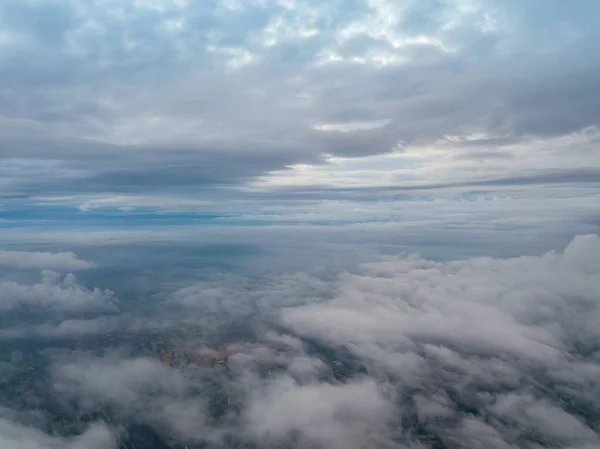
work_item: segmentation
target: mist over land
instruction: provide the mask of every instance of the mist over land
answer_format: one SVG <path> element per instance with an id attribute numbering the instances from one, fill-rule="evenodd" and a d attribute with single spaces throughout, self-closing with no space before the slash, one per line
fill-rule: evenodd
<path id="1" fill-rule="evenodd" d="M 0 285 L 2 293 L 2 436 L 9 448 L 27 442 L 35 447 L 341 447 L 591 447 L 598 443 L 599 341 L 600 237 L 592 234 L 575 237 L 565 248 L 536 255 L 506 258 L 474 257 L 451 261 L 436 261 L 411 254 L 381 257 L 370 262 L 329 268 L 316 266 L 277 274 L 258 274 L 253 269 L 205 270 L 183 281 L 155 279 L 152 292 L 134 293 L 149 278 L 138 271 L 116 291 L 85 286 L 80 278 L 102 282 L 102 270 L 90 261 L 62 253 L 15 252 L 32 280 L 12 281 L 7 273 Z M 162 269 L 180 271 L 177 261 L 162 260 Z M 227 346 L 226 363 L 215 364 L 222 344 Z M 53 272 L 68 261 L 75 275 Z M 47 264 L 38 279 L 34 277 L 41 259 Z M 141 253 L 145 248 L 130 247 L 126 253 Z M 173 349 L 176 362 L 164 355 Z M 192 362 L 196 353 L 204 362 Z"/>
<path id="2" fill-rule="evenodd" d="M 176 0 L 2 0 L 0 10 L 0 449 L 205 449 L 600 448 L 600 64 L 597 2 L 452 0 L 326 0 L 196 1 Z"/>

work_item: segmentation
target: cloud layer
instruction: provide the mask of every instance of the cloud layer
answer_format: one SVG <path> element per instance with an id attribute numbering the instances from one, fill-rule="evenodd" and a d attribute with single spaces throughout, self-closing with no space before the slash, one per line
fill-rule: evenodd
<path id="1" fill-rule="evenodd" d="M 227 370 L 197 366 L 173 369 L 139 353 L 130 343 L 102 347 L 101 353 L 53 351 L 51 371 L 52 390 L 71 413 L 110 413 L 116 423 L 134 422 L 165 438 L 172 438 L 189 445 L 254 444 L 260 447 L 416 447 L 562 447 L 594 447 L 600 444 L 600 360 L 598 355 L 600 307 L 600 236 L 591 234 L 578 236 L 563 250 L 512 258 L 481 257 L 445 262 L 428 260 L 418 256 L 388 257 L 338 273 L 305 273 L 260 279 L 224 276 L 214 285 L 211 281 L 180 288 L 165 296 L 163 328 L 177 333 L 182 348 L 194 348 L 208 341 L 233 338 Z M 142 334 L 153 331 L 152 321 L 127 316 L 111 321 L 112 333 Z M 64 328 L 60 338 L 68 338 L 69 326 Z M 194 330 L 194 323 L 201 327 L 202 337 Z M 105 334 L 108 320 L 97 331 Z M 80 337 L 77 325 L 71 335 Z"/>
<path id="2" fill-rule="evenodd" d="M 83 6 L 76 2 L 19 2 L 10 0 L 0 10 L 3 33 L 0 44 L 6 56 L 0 64 L 1 97 L 0 122 L 0 153 L 3 196 L 22 206 L 22 198 L 72 198 L 110 200 L 124 194 L 141 203 L 165 195 L 181 205 L 206 190 L 227 200 L 240 199 L 249 183 L 268 177 L 268 191 L 282 184 L 330 188 L 360 178 L 364 187 L 385 185 L 397 187 L 597 183 L 598 82 L 597 31 L 590 19 L 599 12 L 591 1 L 572 8 L 540 1 L 530 3 L 475 1 L 330 1 L 192 2 L 90 1 Z M 366 178 L 358 172 L 372 163 L 361 158 L 400 153 L 398 173 L 389 177 L 385 161 Z M 563 140 L 539 162 L 535 149 L 557 140 Z M 338 159 L 360 158 L 357 169 L 338 164 Z M 322 170 L 335 176 L 309 176 Z M 36 17 L 47 17 L 41 27 Z M 311 173 L 301 173 L 307 163 Z"/>
<path id="3" fill-rule="evenodd" d="M 90 427 L 84 434 L 70 439 L 57 437 L 52 437 L 41 432 L 18 424 L 2 418 L 0 421 L 0 442 L 3 448 L 10 449 L 32 448 L 47 449 L 112 449 L 117 447 L 117 438 L 105 425 L 95 425 Z"/>
<path id="4" fill-rule="evenodd" d="M 208 0 L 3 0 L 0 4 L 0 190 L 0 337 L 4 350 L 0 370 L 0 446 L 17 447 L 112 449 L 128 438 L 206 447 L 325 448 L 567 448 L 600 446 L 600 258 L 600 108 L 599 5 L 594 2 L 455 0 Z M 162 338 L 184 349 L 215 353 L 210 345 L 227 340 L 232 351 L 226 367 L 169 369 L 149 353 L 148 341 Z"/>
<path id="5" fill-rule="evenodd" d="M 596 235 L 578 236 L 562 253 L 548 253 L 540 257 L 523 257 L 505 260 L 482 258 L 438 264 L 418 258 L 393 259 L 366 265 L 357 273 L 345 275 L 340 279 L 336 298 L 326 302 L 282 310 L 282 320 L 299 335 L 318 339 L 325 344 L 348 349 L 366 363 L 372 375 L 381 380 L 393 379 L 400 404 L 419 424 L 464 447 L 508 447 L 555 441 L 564 444 L 598 443 L 597 423 L 592 417 L 598 410 L 599 375 L 598 354 L 600 307 L 598 300 L 600 264 L 600 238 Z"/>

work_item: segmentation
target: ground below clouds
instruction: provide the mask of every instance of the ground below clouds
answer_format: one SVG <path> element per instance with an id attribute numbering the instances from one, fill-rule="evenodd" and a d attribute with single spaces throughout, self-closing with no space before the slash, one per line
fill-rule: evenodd
<path id="1" fill-rule="evenodd" d="M 2 362 L 0 440 L 6 447 L 75 448 L 129 448 L 142 433 L 158 448 L 184 444 L 189 447 L 392 448 L 424 447 L 441 448 L 565 448 L 600 447 L 600 236 L 578 236 L 562 251 L 510 259 L 479 258 L 439 263 L 416 256 L 384 258 L 334 275 L 296 274 L 258 279 L 224 275 L 212 280 L 193 280 L 154 298 L 154 314 L 131 311 L 100 317 L 70 317 L 61 322 L 8 324 L 0 335 L 7 348 L 24 348 L 29 356 Z M 45 274 L 41 283 L 29 285 L 4 279 L 1 311 L 6 314 L 21 306 L 92 313 L 117 301 L 115 293 L 85 288 L 74 277 Z M 190 349 L 226 342 L 230 351 L 226 366 L 215 368 L 186 364 L 175 368 L 164 365 L 148 346 L 155 339 Z M 33 263 L 20 256 L 22 266 L 40 270 L 51 257 L 37 254 Z M 77 267 L 90 268 L 84 260 Z"/>

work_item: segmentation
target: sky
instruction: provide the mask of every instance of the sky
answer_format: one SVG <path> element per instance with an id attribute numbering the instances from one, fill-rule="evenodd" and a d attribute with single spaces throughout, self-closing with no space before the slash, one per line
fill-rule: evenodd
<path id="1" fill-rule="evenodd" d="M 599 92 L 596 18 L 598 2 L 450 0 L 428 1 L 267 1 L 101 0 L 96 1 L 6 0 L 0 7 L 0 221 L 7 244 L 33 228 L 36 236 L 59 231 L 117 229 L 135 238 L 137 229 L 185 232 L 191 226 L 207 228 L 266 226 L 302 227 L 394 224 L 399 235 L 427 229 L 456 233 L 462 228 L 470 235 L 499 230 L 523 229 L 534 241 L 525 250 L 548 250 L 556 240 L 564 247 L 575 234 L 596 232 L 600 172 L 598 152 Z M 495 250 L 507 248 L 503 240 Z"/>
<path id="2" fill-rule="evenodd" d="M 205 400 L 191 392 L 206 391 L 205 374 L 173 371 L 124 347 L 97 353 L 44 349 L 50 362 L 46 382 L 56 397 L 91 412 L 107 406 L 119 410 L 122 422 L 134 419 L 171 437 L 221 447 L 228 438 L 262 447 L 380 449 L 424 447 L 415 437 L 415 426 L 434 434 L 447 447 L 600 448 L 600 303 L 600 34 L 598 1 L 519 0 L 1 0 L 0 11 L 0 344 L 19 346 L 24 340 L 59 346 L 123 331 L 131 335 L 200 325 L 216 335 L 232 323 L 247 322 L 255 338 L 238 344 L 229 364 L 236 379 L 227 385 L 245 397 L 240 415 L 216 424 Z M 9 447 L 115 449 L 123 432 L 118 426 L 99 420 L 78 436 L 50 435 L 38 421 L 43 418 L 0 401 L 0 445 Z M 324 353 L 347 357 L 360 374 L 337 384 L 328 375 L 331 360 Z M 0 359 L 0 387 L 19 377 L 19 369 Z M 259 373 L 260 360 L 276 361 L 284 371 L 266 380 Z"/>

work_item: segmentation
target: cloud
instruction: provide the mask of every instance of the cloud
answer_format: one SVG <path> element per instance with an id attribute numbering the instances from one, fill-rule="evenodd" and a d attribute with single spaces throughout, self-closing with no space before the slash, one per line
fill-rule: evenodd
<path id="1" fill-rule="evenodd" d="M 103 357 L 75 356 L 56 358 L 53 370 L 53 388 L 63 401 L 73 401 L 79 411 L 90 413 L 101 410 L 109 410 L 119 422 L 137 421 L 151 426 L 165 437 L 175 438 L 179 441 L 218 443 L 225 438 L 256 442 L 260 444 L 276 444 L 300 437 L 300 444 L 315 444 L 345 447 L 362 447 L 377 436 L 385 426 L 394 409 L 376 383 L 371 379 L 336 385 L 320 383 L 318 379 L 328 370 L 321 360 L 306 355 L 304 345 L 291 337 L 270 332 L 267 342 L 251 345 L 231 345 L 233 353 L 229 366 L 234 377 L 212 373 L 213 368 L 206 369 L 190 367 L 175 371 L 155 360 L 146 358 L 125 358 L 110 353 Z M 215 421 L 215 407 L 227 399 L 241 407 L 241 415 L 225 415 Z M 272 379 L 261 379 L 258 373 L 261 366 L 286 366 L 284 374 Z"/>
<path id="2" fill-rule="evenodd" d="M 55 449 L 59 448 L 70 449 L 117 449 L 117 439 L 115 433 L 103 423 L 96 423 L 90 426 L 80 435 L 69 438 L 63 438 L 46 434 L 37 429 L 25 426 L 2 417 L 0 420 L 0 443 L 4 449 L 17 449 L 24 448 Z"/>
<path id="3" fill-rule="evenodd" d="M 381 444 L 376 438 L 386 431 L 385 426 L 393 410 L 391 404 L 386 400 L 376 384 L 371 380 L 336 386 L 325 384 L 297 385 L 292 378 L 282 377 L 269 384 L 266 389 L 257 391 L 246 412 L 249 432 L 263 441 L 277 445 L 291 438 L 301 447 L 315 445 L 320 447 L 343 448 L 360 448 L 367 447 L 371 444 Z M 297 436 L 293 437 L 295 431 Z"/>
<path id="4" fill-rule="evenodd" d="M 229 316 L 243 316 L 258 311 L 265 313 L 286 305 L 292 305 L 303 304 L 311 300 L 316 300 L 327 294 L 330 287 L 324 280 L 312 277 L 304 273 L 294 273 L 270 278 L 260 281 L 228 275 L 222 276 L 181 288 L 171 293 L 168 298 L 169 303 L 182 306 L 189 312 L 195 309 L 204 314 L 212 314 L 219 317 L 225 310 Z"/>
<path id="5" fill-rule="evenodd" d="M 73 360 L 66 360 L 55 367 L 53 385 L 61 397 L 75 400 L 78 408 L 90 412 L 110 409 L 119 420 L 142 422 L 164 432 L 169 436 L 190 442 L 199 440 L 214 441 L 220 437 L 218 429 L 211 429 L 209 424 L 208 405 L 199 393 L 206 395 L 212 394 L 210 385 L 202 382 L 203 378 L 191 373 L 181 373 L 168 367 L 153 359 L 143 358 L 122 359 L 115 355 L 108 355 L 103 358 L 81 358 Z"/>
<path id="6" fill-rule="evenodd" d="M 91 290 L 79 284 L 77 279 L 71 272 L 61 279 L 61 274 L 49 270 L 43 270 L 41 282 L 31 285 L 22 284 L 12 281 L 6 281 L 0 284 L 1 299 L 0 304 L 0 310 L 6 311 L 24 307 L 33 311 L 79 312 L 84 311 L 97 312 L 118 311 L 117 299 L 113 291 L 95 288 Z"/>
<path id="7" fill-rule="evenodd" d="M 512 442 L 530 439 L 565 444 L 599 443 L 598 428 L 588 414 L 599 405 L 587 392 L 600 390 L 596 377 L 600 369 L 592 355 L 600 338 L 596 324 L 600 316 L 598 299 L 600 264 L 600 238 L 596 235 L 577 236 L 561 253 L 550 252 L 541 256 L 506 259 L 480 258 L 449 262 L 431 262 L 415 256 L 404 259 L 392 258 L 366 265 L 358 272 L 341 276 L 336 297 L 321 303 L 283 309 L 280 318 L 298 336 L 316 338 L 324 344 L 347 349 L 368 364 L 370 373 L 381 381 L 391 377 L 398 392 L 415 390 L 419 394 L 413 399 L 419 422 L 442 438 L 458 441 L 470 447 L 477 441 L 488 447 L 509 447 Z M 466 413 L 469 408 L 477 411 L 475 417 Z"/>
<path id="8" fill-rule="evenodd" d="M 275 278 L 258 288 L 251 282 L 223 278 L 212 283 L 190 278 L 169 297 L 168 324 L 183 331 L 193 321 L 217 333 L 233 318 L 252 320 L 264 312 L 259 324 L 250 327 L 260 335 L 258 343 L 243 345 L 230 362 L 234 377 L 230 385 L 239 395 L 240 414 L 226 415 L 218 425 L 212 421 L 205 378 L 165 370 L 157 362 L 143 359 L 82 357 L 55 365 L 55 397 L 72 400 L 83 410 L 111 409 L 121 422 L 139 421 L 167 437 L 219 445 L 229 438 L 268 446 L 399 447 L 425 442 L 466 447 L 530 447 L 552 444 L 563 448 L 598 444 L 596 417 L 599 370 L 595 348 L 598 313 L 594 295 L 598 290 L 597 241 L 589 237 L 574 241 L 565 252 L 517 259 L 472 259 L 455 262 L 436 262 L 417 257 L 393 258 L 346 273 L 333 282 L 304 275 Z M 574 233 L 590 230 L 597 198 L 589 193 L 597 180 L 597 172 L 564 165 L 567 156 L 554 152 L 545 166 L 524 154 L 533 147 L 530 134 L 554 135 L 535 110 L 504 132 L 492 132 L 477 146 L 465 141 L 433 147 L 419 144 L 419 139 L 429 142 L 476 120 L 470 118 L 487 105 L 483 98 L 470 105 L 447 99 L 447 109 L 468 113 L 436 128 L 444 119 L 431 114 L 443 101 L 432 98 L 429 109 L 401 98 L 381 112 L 365 99 L 344 99 L 325 89 L 308 113 L 288 113 L 264 100 L 266 112 L 249 125 L 237 116 L 259 109 L 257 99 L 220 104 L 217 97 L 203 100 L 223 108 L 207 121 L 230 115 L 224 130 L 242 133 L 257 129 L 248 141 L 236 136 L 203 140 L 194 135 L 179 154 L 169 138 L 162 143 L 94 142 L 57 137 L 61 122 L 29 146 L 23 137 L 3 133 L 6 158 L 16 141 L 31 159 L 26 163 L 2 172 L 2 191 L 18 196 L 92 194 L 101 201 L 124 192 L 140 202 L 153 200 L 156 205 L 188 204 L 181 194 L 204 192 L 228 208 L 232 201 L 255 197 L 242 206 L 245 221 L 283 223 L 266 229 L 239 228 L 228 234 L 215 226 L 198 235 L 197 229 L 142 229 L 136 225 L 131 230 L 69 229 L 2 230 L 6 241 L 78 242 L 100 246 L 117 242 L 184 242 L 229 239 L 256 245 L 267 241 L 283 255 L 285 249 L 303 247 L 280 261 L 279 266 L 310 260 L 325 264 L 337 257 L 347 265 L 371 255 L 347 247 L 351 240 L 393 252 L 408 245 L 441 258 L 472 253 L 530 253 L 563 242 Z M 72 278 L 49 278 L 38 283 L 6 282 L 2 285 L 3 307 L 10 312 L 24 306 L 53 311 L 111 310 L 114 294 L 88 289 Z M 129 330 L 128 322 L 101 318 L 2 330 L 3 342 L 31 337 L 71 339 Z M 107 132 L 107 140 L 136 140 L 151 126 L 122 120 L 106 106 L 97 129 L 74 126 L 81 134 Z M 401 165 L 417 162 L 421 169 L 392 172 L 388 182 L 380 177 L 387 166 L 364 174 L 369 155 L 388 152 L 403 137 Z M 271 315 L 284 305 L 283 322 L 300 348 L 275 349 L 281 344 L 261 335 Z M 20 439 L 43 448 L 77 443 L 25 430 L 13 431 L 11 422 L 3 432 L 7 447 Z M 397 67 L 370 69 L 346 56 L 343 71 L 365 71 L 362 85 L 372 86 Z M 391 122 L 381 128 L 346 132 L 314 130 L 320 124 L 368 123 L 391 117 Z M 351 378 L 342 381 L 331 379 L 332 360 L 349 351 L 355 364 L 343 360 Z M 279 169 L 260 193 L 231 191 Z M 78 215 L 102 217 L 103 209 L 90 207 L 84 215 L 76 207 L 96 204 L 82 198 L 72 201 Z M 338 171 L 324 153 L 356 161 L 356 166 Z M 373 202 L 380 196 L 423 196 L 416 201 Z M 578 113 L 561 130 L 569 131 L 591 121 Z M 266 380 L 259 374 L 265 360 L 281 370 Z M 37 164 L 50 147 L 56 170 Z M 486 190 L 476 200 L 447 198 L 476 190 Z M 78 258 L 48 268 L 74 272 Z M 593 152 L 574 155 L 572 165 L 585 166 Z M 364 106 L 366 118 L 341 120 L 338 116 L 359 115 L 358 106 Z M 174 121 L 160 119 L 155 132 L 168 129 Z M 29 208 L 20 197 L 9 206 L 22 211 Z M 265 57 L 255 59 L 245 70 L 258 70 Z M 263 127 L 269 117 L 276 117 L 277 130 Z M 256 82 L 228 72 L 247 87 Z M 480 150 L 491 144 L 503 146 L 491 154 Z M 29 260 L 22 268 L 47 268 Z M 330 230 L 316 230 L 316 225 L 336 223 Z M 512 115 L 502 108 L 498 122 Z M 115 130 L 111 120 L 131 128 Z M 337 71 L 329 64 L 319 76 Z M 255 269 L 266 269 L 256 255 Z M 273 99 L 288 98 L 274 89 Z M 284 231 L 286 219 L 295 227 Z M 508 96 L 509 86 L 497 96 Z M 447 160 L 439 155 L 449 148 Z M 68 100 L 66 91 L 55 94 Z M 76 155 L 75 148 L 90 148 Z"/>
<path id="9" fill-rule="evenodd" d="M 46 339 L 63 339 L 84 338 L 90 336 L 95 336 L 106 335 L 112 332 L 116 332 L 128 328 L 128 315 L 122 314 L 118 317 L 110 317 L 102 316 L 97 318 L 85 320 L 67 319 L 54 324 L 46 323 L 5 328 L 0 330 L 0 339 L 12 340 L 19 339 L 27 339 L 36 337 Z"/>
<path id="10" fill-rule="evenodd" d="M 282 0 L 197 2 L 178 0 L 3 1 L 0 11 L 0 241 L 16 251 L 0 251 L 0 266 L 13 268 L 0 283 L 1 339 L 8 352 L 43 344 L 20 362 L 2 364 L 2 372 L 28 394 L 0 397 L 20 409 L 33 398 L 71 420 L 74 412 L 107 413 L 131 432 L 210 446 L 321 447 L 581 447 L 599 444 L 599 253 L 600 109 L 598 4 L 582 2 L 459 0 Z M 143 355 L 137 344 L 159 335 L 180 335 L 187 344 L 199 343 L 201 332 L 208 340 L 234 340 L 228 371 L 193 369 L 172 370 Z M 116 432 L 99 424 L 77 439 L 47 435 L 14 416 L 0 414 L 0 436 L 9 447 L 18 440 L 41 447 L 112 446 Z M 31 281 L 22 270 L 43 270 L 41 281 Z M 37 245 L 47 252 L 20 252 Z M 85 285 L 110 285 L 114 292 Z M 71 272 L 88 269 L 78 280 Z"/>
<path id="11" fill-rule="evenodd" d="M 160 303 L 114 317 L 64 321 L 58 325 L 43 324 L 29 327 L 25 335 L 76 340 L 84 345 L 75 352 L 62 345 L 44 352 L 51 374 L 52 395 L 68 413 L 108 414 L 116 425 L 123 425 L 132 436 L 134 422 L 143 435 L 212 447 L 227 444 L 254 444 L 262 446 L 380 448 L 436 445 L 440 447 L 591 447 L 600 443 L 600 429 L 597 424 L 600 369 L 598 354 L 600 236 L 592 234 L 576 236 L 563 250 L 509 258 L 477 257 L 438 262 L 417 255 L 387 256 L 348 269 L 324 270 L 258 278 L 229 273 L 209 276 L 202 282 L 170 283 L 167 291 L 151 298 Z M 228 369 L 196 367 L 170 368 L 143 354 L 138 343 L 171 336 L 178 347 L 214 353 L 204 342 L 231 342 Z M 116 334 L 110 346 L 96 347 L 93 335 Z M 19 368 L 7 365 L 2 370 L 13 377 Z M 17 335 L 3 335 L 6 345 Z"/>
<path id="12" fill-rule="evenodd" d="M 291 2 L 163 3 L 92 1 L 83 6 L 75 2 L 21 3 L 10 0 L 0 10 L 3 33 L 0 43 L 7 57 L 0 65 L 1 96 L 0 159 L 11 163 L 2 169 L 3 190 L 12 196 L 69 195 L 74 193 L 189 196 L 208 189 L 231 199 L 232 187 L 240 188 L 256 178 L 298 164 L 322 165 L 329 156 L 359 158 L 410 149 L 419 151 L 449 136 L 461 139 L 461 162 L 480 158 L 501 165 L 507 180 L 520 176 L 524 156 L 500 158 L 494 147 L 511 142 L 531 147 L 539 139 L 557 138 L 598 126 L 597 70 L 599 62 L 593 51 L 598 33 L 589 18 L 598 13 L 591 3 L 574 9 L 540 2 L 494 4 L 485 0 L 437 2 L 344 1 L 321 2 L 302 0 Z M 565 148 L 547 157 L 552 169 L 562 168 L 561 158 L 570 158 L 578 167 L 589 166 L 586 158 Z M 479 150 L 466 140 L 471 135 L 480 135 Z M 591 180 L 573 171 L 573 178 L 585 184 Z M 36 17 L 48 17 L 42 27 Z"/>
<path id="13" fill-rule="evenodd" d="M 55 253 L 51 252 L 15 251 L 0 250 L 0 265 L 20 269 L 49 269 L 63 271 L 72 271 L 93 268 L 94 264 L 79 258 L 74 252 L 59 252 Z"/>

